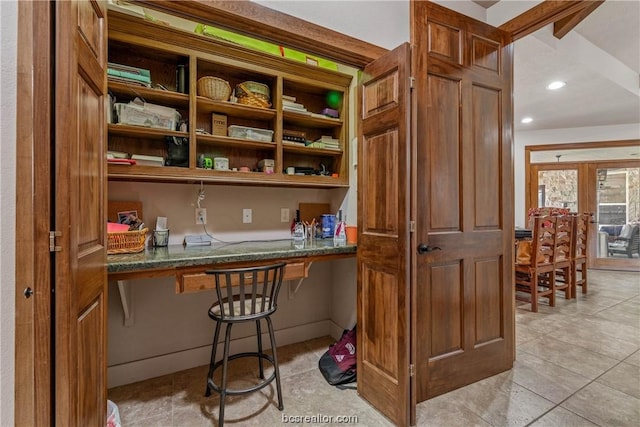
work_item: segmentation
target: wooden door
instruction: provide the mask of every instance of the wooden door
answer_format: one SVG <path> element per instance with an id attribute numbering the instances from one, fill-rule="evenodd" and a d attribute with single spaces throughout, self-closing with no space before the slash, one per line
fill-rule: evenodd
<path id="1" fill-rule="evenodd" d="M 365 67 L 359 86 L 358 203 L 358 241 L 357 264 L 358 271 L 357 288 L 357 337 L 358 393 L 398 425 L 409 425 L 411 416 L 410 409 L 415 407 L 410 390 L 410 311 L 411 292 L 409 239 L 410 235 L 410 200 L 409 196 L 411 164 L 410 145 L 410 131 L 409 44 L 404 44 Z"/>
<path id="2" fill-rule="evenodd" d="M 488 25 L 429 2 L 412 2 L 413 75 L 415 79 L 416 115 L 416 184 L 415 188 L 416 218 L 416 286 L 416 366 L 417 400 L 421 401 L 511 368 L 514 356 L 513 221 L 512 111 L 512 48 L 507 34 Z"/>
<path id="3" fill-rule="evenodd" d="M 107 311 L 106 272 L 106 177 L 105 173 L 106 137 L 106 119 L 105 110 L 107 45 L 106 6 L 104 2 L 82 0 L 56 2 L 55 89 L 54 93 L 55 131 L 55 184 L 54 230 L 60 233 L 55 242 L 61 249 L 55 253 L 55 320 L 54 324 L 55 348 L 55 424 L 69 426 L 96 426 L 105 424 L 106 406 L 106 318 Z"/>

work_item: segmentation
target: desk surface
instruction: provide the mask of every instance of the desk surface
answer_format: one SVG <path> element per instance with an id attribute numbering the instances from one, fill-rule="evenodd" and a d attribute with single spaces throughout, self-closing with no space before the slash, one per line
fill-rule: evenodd
<path id="1" fill-rule="evenodd" d="M 142 252 L 133 254 L 116 254 L 107 256 L 107 270 L 110 275 L 117 275 L 121 273 L 136 272 L 148 270 L 167 270 L 184 267 L 254 261 L 273 260 L 283 260 L 291 258 L 317 257 L 323 258 L 355 256 L 357 247 L 353 244 L 347 244 L 343 246 L 335 246 L 332 240 L 318 240 L 300 244 L 289 239 L 281 240 L 231 243 L 218 243 L 211 246 L 192 246 L 172 245 L 156 248 L 151 247 Z"/>

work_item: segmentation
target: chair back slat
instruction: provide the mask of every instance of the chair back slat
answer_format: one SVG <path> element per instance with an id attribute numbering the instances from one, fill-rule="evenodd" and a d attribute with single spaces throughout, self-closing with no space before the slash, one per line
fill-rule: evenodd
<path id="1" fill-rule="evenodd" d="M 587 254 L 588 233 L 589 225 L 591 218 L 591 213 L 583 213 L 581 214 L 576 214 L 574 220 L 574 259 L 586 258 Z"/>
<path id="2" fill-rule="evenodd" d="M 533 216 L 532 243 L 532 257 L 531 264 L 532 268 L 536 268 L 540 265 L 545 264 L 551 264 L 554 262 L 555 250 L 555 229 L 556 217 L 552 216 Z"/>
<path id="3" fill-rule="evenodd" d="M 555 246 L 554 262 L 558 263 L 564 261 L 568 262 L 572 259 L 574 243 L 573 237 L 574 219 L 573 215 L 558 215 L 556 219 Z"/>
<path id="4" fill-rule="evenodd" d="M 285 262 L 271 265 L 243 268 L 210 270 L 205 272 L 214 276 L 215 288 L 217 303 L 213 305 L 220 307 L 213 313 L 223 319 L 239 318 L 237 317 L 248 318 L 276 310 L 277 300 L 284 274 Z"/>

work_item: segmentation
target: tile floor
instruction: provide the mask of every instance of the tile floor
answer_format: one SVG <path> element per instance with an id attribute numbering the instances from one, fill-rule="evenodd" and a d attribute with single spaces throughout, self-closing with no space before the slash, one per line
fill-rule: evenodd
<path id="1" fill-rule="evenodd" d="M 560 292 L 554 309 L 542 303 L 538 313 L 529 312 L 529 303 L 518 303 L 516 315 L 516 340 L 517 358 L 513 369 L 419 404 L 417 408 L 417 426 L 640 426 L 640 277 L 639 273 L 590 271 L 590 287 L 588 295 L 579 294 L 577 300 L 566 301 Z M 317 360 L 333 340 L 327 337 L 278 348 L 285 410 L 281 412 L 276 408 L 275 383 L 255 393 L 227 398 L 225 422 L 227 426 L 270 426 L 285 425 L 286 416 L 349 416 L 357 417 L 345 425 L 392 426 L 390 422 L 356 394 L 354 390 L 339 390 L 327 384 L 317 368 Z M 117 403 L 123 426 L 217 426 L 218 396 L 204 397 L 206 367 L 199 367 L 169 375 L 110 389 L 108 398 Z M 239 375 L 248 369 L 243 362 L 235 361 L 231 370 L 243 378 L 244 386 L 250 377 Z"/>

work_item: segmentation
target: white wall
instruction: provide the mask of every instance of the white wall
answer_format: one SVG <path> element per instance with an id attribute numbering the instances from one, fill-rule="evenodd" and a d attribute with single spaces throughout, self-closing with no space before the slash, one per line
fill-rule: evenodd
<path id="1" fill-rule="evenodd" d="M 0 74 L 0 118 L 0 157 L 2 164 L 0 171 L 0 205 L 2 209 L 0 217 L 0 391 L 0 425 L 10 426 L 14 424 L 14 373 L 15 299 L 15 219 L 16 127 L 16 79 L 17 17 L 17 2 L 1 1 L 0 6 Z"/>

